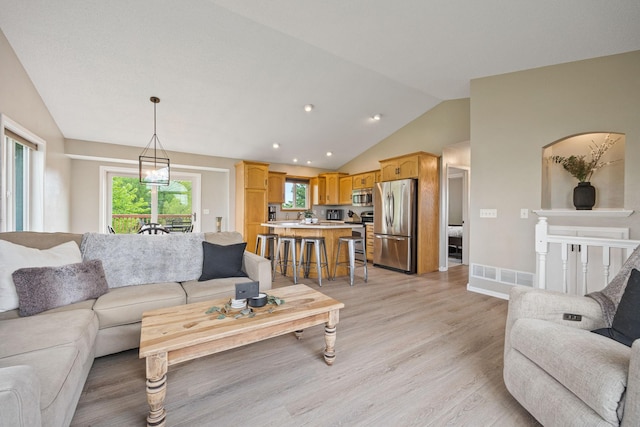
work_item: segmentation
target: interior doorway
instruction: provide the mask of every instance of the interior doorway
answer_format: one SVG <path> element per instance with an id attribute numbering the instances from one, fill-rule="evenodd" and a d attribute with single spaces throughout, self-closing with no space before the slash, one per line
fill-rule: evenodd
<path id="1" fill-rule="evenodd" d="M 450 145 L 444 148 L 442 158 L 441 195 L 440 244 L 440 270 L 445 271 L 454 266 L 468 265 L 469 253 L 469 247 L 468 243 L 470 232 L 469 212 L 470 186 L 470 144 L 469 141 Z"/>

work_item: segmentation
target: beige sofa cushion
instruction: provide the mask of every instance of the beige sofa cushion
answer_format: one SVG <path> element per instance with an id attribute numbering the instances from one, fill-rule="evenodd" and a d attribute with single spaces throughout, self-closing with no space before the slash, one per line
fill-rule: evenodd
<path id="1" fill-rule="evenodd" d="M 230 278 L 222 278 L 203 281 L 198 281 L 194 280 L 182 283 L 188 304 L 198 302 L 221 298 L 235 298 L 235 284 L 240 283 L 253 282 L 249 277 L 232 277 Z"/>
<path id="2" fill-rule="evenodd" d="M 186 303 L 185 292 L 179 283 L 173 282 L 131 286 L 112 289 L 107 293 L 98 298 L 93 307 L 98 316 L 100 329 L 133 323 L 141 321 L 143 312 L 159 308 L 169 307 Z"/>
<path id="3" fill-rule="evenodd" d="M 92 310 L 74 310 L 56 313 L 43 314 L 31 317 L 0 322 L 0 368 L 22 365 L 31 366 L 40 384 L 40 406 L 43 420 L 47 420 L 47 425 L 63 425 L 67 419 L 71 404 L 75 407 L 75 397 L 83 383 L 94 356 L 94 344 L 98 327 L 97 318 Z M 20 330 L 19 334 L 14 332 Z"/>
<path id="4" fill-rule="evenodd" d="M 511 330 L 511 346 L 541 368 L 579 398 L 608 422 L 618 426 L 618 409 L 624 402 L 624 393 L 626 388 L 630 355 L 630 348 L 613 340 L 581 329 L 569 327 L 544 320 L 523 318 L 516 321 Z"/>

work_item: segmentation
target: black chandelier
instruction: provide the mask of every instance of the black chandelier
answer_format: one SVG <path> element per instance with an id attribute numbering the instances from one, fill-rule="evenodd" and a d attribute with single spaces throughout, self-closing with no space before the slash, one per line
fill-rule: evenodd
<path id="1" fill-rule="evenodd" d="M 163 148 L 156 134 L 156 106 L 161 100 L 157 97 L 151 97 L 150 100 L 154 105 L 154 132 L 151 139 L 139 157 L 139 178 L 140 182 L 150 185 L 169 185 L 170 181 L 170 161 L 166 152 Z M 153 156 L 151 156 L 151 145 L 153 142 Z M 158 146 L 161 153 L 162 157 L 158 157 Z"/>

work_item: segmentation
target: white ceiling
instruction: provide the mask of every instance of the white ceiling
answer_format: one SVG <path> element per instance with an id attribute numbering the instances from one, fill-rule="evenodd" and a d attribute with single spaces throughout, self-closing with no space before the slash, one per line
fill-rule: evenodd
<path id="1" fill-rule="evenodd" d="M 469 96 L 470 79 L 640 49 L 640 0 L 402 0 L 394 2 L 386 0 L 107 0 L 0 0 L 0 26 L 66 138 L 130 145 L 144 147 L 153 134 L 153 106 L 148 97 L 158 96 L 158 137 L 166 150 L 291 164 L 294 157 L 319 168 L 336 169 L 442 101 Z M 310 113 L 303 112 L 303 105 L 310 103 L 317 107 Z M 378 112 L 383 118 L 376 123 L 369 118 Z M 271 147 L 275 141 L 282 146 L 277 151 Z"/>

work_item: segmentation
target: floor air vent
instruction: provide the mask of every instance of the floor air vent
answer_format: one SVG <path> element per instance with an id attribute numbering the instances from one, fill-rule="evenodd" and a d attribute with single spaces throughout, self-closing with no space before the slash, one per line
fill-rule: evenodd
<path id="1" fill-rule="evenodd" d="M 495 281 L 511 285 L 519 285 L 533 287 L 534 279 L 534 273 L 517 271 L 515 270 L 505 269 L 477 264 L 472 264 L 471 271 L 471 275 L 474 277 Z"/>

